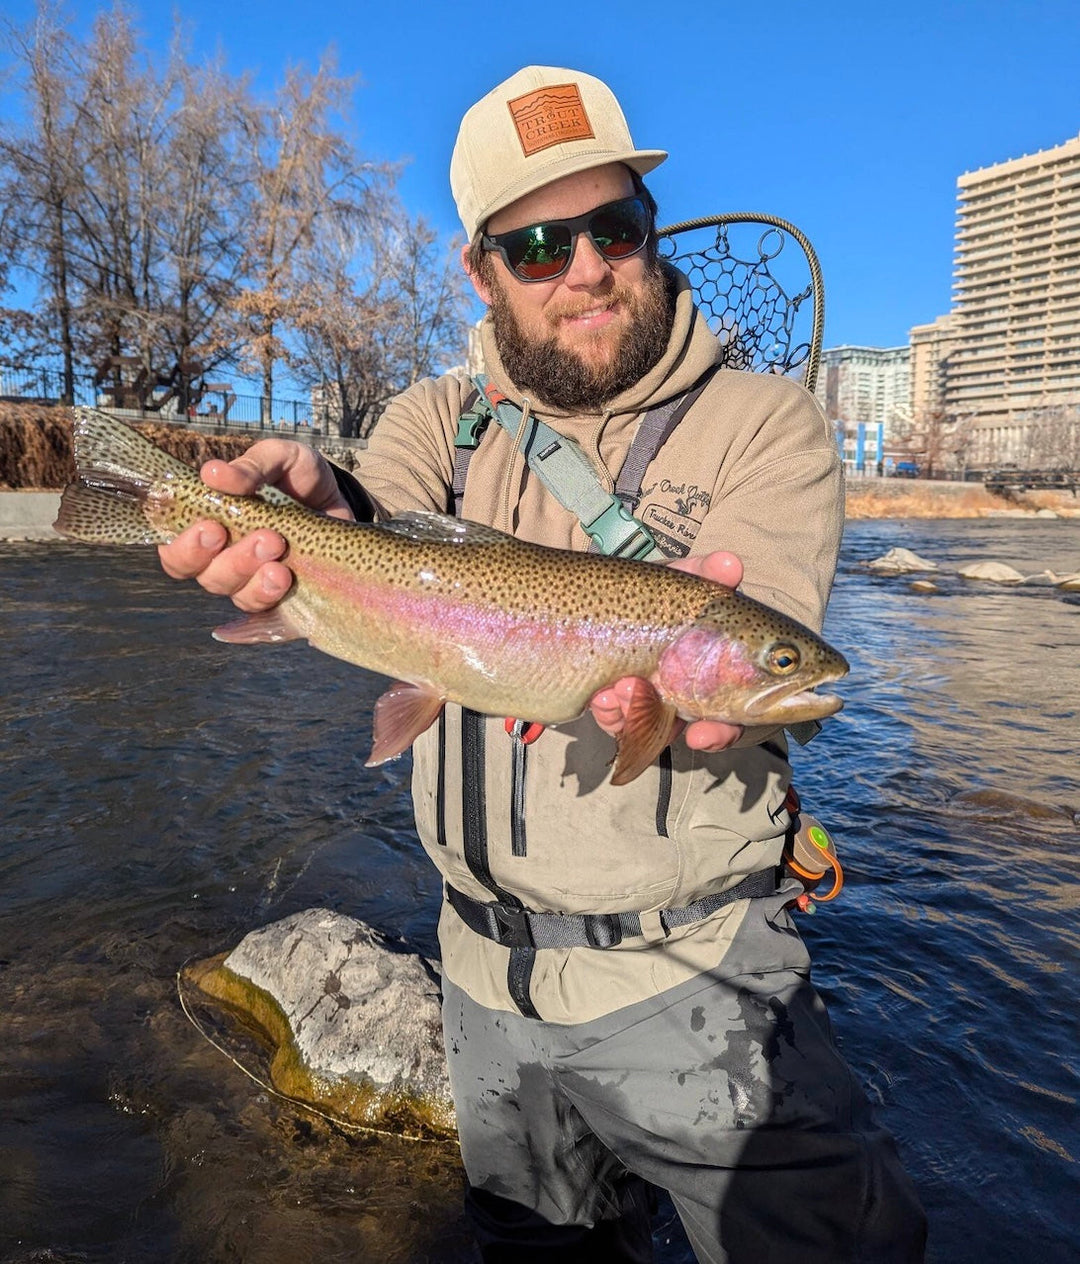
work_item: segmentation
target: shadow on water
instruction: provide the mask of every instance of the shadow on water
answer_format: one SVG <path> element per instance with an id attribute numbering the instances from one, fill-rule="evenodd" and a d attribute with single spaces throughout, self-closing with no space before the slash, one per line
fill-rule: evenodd
<path id="1" fill-rule="evenodd" d="M 434 954 L 438 882 L 412 837 L 406 762 L 364 770 L 376 678 L 296 645 L 247 649 L 213 643 L 207 630 L 231 608 L 160 577 L 152 553 L 54 545 L 1 546 L 4 741 L 0 754 L 0 1260 L 292 1263 L 305 1260 L 464 1261 L 473 1258 L 460 1213 L 460 1171 L 454 1149 L 342 1133 L 268 1096 L 200 1038 L 178 1007 L 174 975 L 184 961 L 228 948 L 250 929 L 315 903 L 341 909 Z M 1080 607 L 1050 588 L 1003 589 L 942 576 L 937 594 L 913 594 L 908 579 L 874 577 L 859 564 L 902 544 L 950 568 L 972 559 L 1002 560 L 1027 571 L 1080 568 L 1080 523 L 1003 521 L 851 524 L 827 632 L 852 660 L 845 710 L 793 761 L 804 800 L 836 830 L 849 880 L 840 901 L 801 921 L 842 1048 L 901 1150 L 930 1213 L 932 1261 L 1075 1260 L 1078 932 Z M 681 1231 L 668 1220 L 657 1232 L 660 1264 L 689 1259 Z"/>

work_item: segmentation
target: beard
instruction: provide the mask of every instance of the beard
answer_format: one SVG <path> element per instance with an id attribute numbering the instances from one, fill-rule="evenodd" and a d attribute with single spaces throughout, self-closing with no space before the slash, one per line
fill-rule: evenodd
<path id="1" fill-rule="evenodd" d="M 545 338 L 530 334 L 519 322 L 508 301 L 500 279 L 492 277 L 490 310 L 496 344 L 507 376 L 523 393 L 531 393 L 551 408 L 570 413 L 602 412 L 603 406 L 642 379 L 658 362 L 666 350 L 674 320 L 675 299 L 658 261 L 652 262 L 639 289 L 621 285 L 614 276 L 612 290 L 602 298 L 613 297 L 630 316 L 619 340 L 601 363 L 594 363 L 562 345 L 555 335 Z M 589 307 L 596 306 L 595 295 L 586 300 Z"/>

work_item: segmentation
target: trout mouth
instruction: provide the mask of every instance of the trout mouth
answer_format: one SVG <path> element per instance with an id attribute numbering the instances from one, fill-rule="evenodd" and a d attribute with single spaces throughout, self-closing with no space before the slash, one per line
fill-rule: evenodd
<path id="1" fill-rule="evenodd" d="M 806 688 L 796 684 L 775 684 L 763 690 L 750 700 L 745 707 L 747 719 L 751 721 L 767 722 L 772 720 L 791 722 L 825 718 L 839 712 L 844 705 L 844 700 L 836 694 L 816 692 L 814 687 Z"/>

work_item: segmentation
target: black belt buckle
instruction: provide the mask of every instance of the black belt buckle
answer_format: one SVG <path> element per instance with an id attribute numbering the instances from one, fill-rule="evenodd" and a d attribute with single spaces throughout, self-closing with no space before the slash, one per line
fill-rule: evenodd
<path id="1" fill-rule="evenodd" d="M 619 944 L 623 936 L 622 929 L 618 916 L 613 914 L 589 914 L 584 917 L 585 931 L 589 946 L 597 948 L 608 948 Z"/>
<path id="2" fill-rule="evenodd" d="M 535 947 L 528 919 L 527 910 L 499 903 L 490 905 L 499 934 L 495 937 L 500 945 L 512 947 Z"/>

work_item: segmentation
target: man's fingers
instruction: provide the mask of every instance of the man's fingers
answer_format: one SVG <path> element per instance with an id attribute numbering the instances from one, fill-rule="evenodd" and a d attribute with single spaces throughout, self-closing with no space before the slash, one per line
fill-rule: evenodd
<path id="1" fill-rule="evenodd" d="M 261 612 L 279 603 L 289 590 L 293 581 L 293 575 L 289 568 L 278 562 L 270 562 L 259 568 L 246 585 L 228 594 L 239 609 L 249 613 Z"/>
<path id="2" fill-rule="evenodd" d="M 240 608 L 250 612 L 267 608 L 281 599 L 291 586 L 292 574 L 278 559 L 285 553 L 285 541 L 276 532 L 266 529 L 257 530 L 227 548 L 227 533 L 220 524 L 208 521 L 195 524 L 170 543 L 159 548 L 162 566 L 171 577 L 179 579 L 196 578 L 205 590 L 214 594 L 231 597 Z"/>
<path id="3" fill-rule="evenodd" d="M 599 727 L 611 736 L 619 737 L 625 725 L 626 714 L 636 691 L 648 684 L 642 678 L 629 676 L 620 679 L 596 693 L 590 702 L 593 715 Z M 684 725 L 684 721 L 676 720 L 673 727 L 670 740 L 674 740 Z"/>
<path id="4" fill-rule="evenodd" d="M 720 721 L 700 720 L 688 724 L 683 736 L 687 746 L 691 749 L 707 752 L 715 752 L 726 749 L 739 739 L 744 731 L 742 726 L 728 724 Z"/>
<path id="5" fill-rule="evenodd" d="M 183 532 L 167 545 L 160 546 L 158 551 L 162 566 L 167 575 L 175 579 L 190 579 L 199 574 L 220 552 L 227 542 L 227 532 L 221 524 L 209 520 L 195 524 Z"/>
<path id="6" fill-rule="evenodd" d="M 310 507 L 347 520 L 353 518 L 348 505 L 342 496 L 330 465 L 317 450 L 295 442 L 277 439 L 268 439 L 255 442 L 239 457 L 231 461 L 213 459 L 204 463 L 200 471 L 203 481 L 216 490 L 237 495 L 251 495 L 267 484 L 276 487 Z"/>
<path id="7" fill-rule="evenodd" d="M 621 730 L 623 723 L 623 711 L 613 691 L 605 688 L 592 697 L 590 704 L 593 716 L 600 728 L 611 735 L 616 735 Z"/>
<path id="8" fill-rule="evenodd" d="M 200 475 L 205 483 L 216 490 L 237 495 L 252 495 L 264 484 L 272 480 L 268 475 L 273 472 L 266 470 L 260 465 L 243 456 L 231 462 L 215 458 L 204 463 L 200 470 Z"/>
<path id="9" fill-rule="evenodd" d="M 669 564 L 674 568 L 697 575 L 732 588 L 738 587 L 743 578 L 743 567 L 739 558 L 730 552 L 716 551 L 705 555 L 676 559 Z"/>

